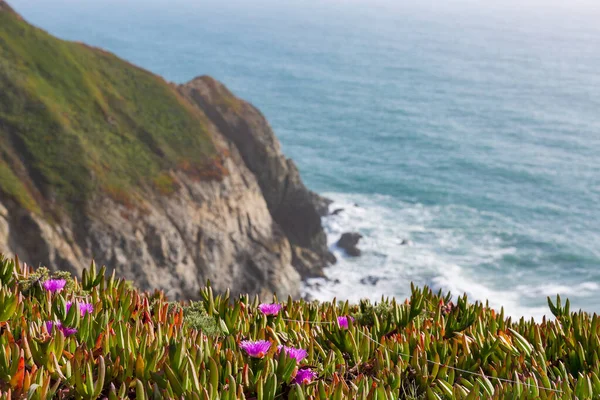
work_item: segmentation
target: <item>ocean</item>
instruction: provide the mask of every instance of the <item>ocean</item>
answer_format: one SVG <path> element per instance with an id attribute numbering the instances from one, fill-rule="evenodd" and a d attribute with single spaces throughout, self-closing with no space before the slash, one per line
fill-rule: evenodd
<path id="1" fill-rule="evenodd" d="M 386 296 L 407 297 L 411 282 L 458 295 L 465 293 L 517 317 L 538 318 L 549 313 L 545 297 L 560 294 L 571 299 L 572 308 L 600 312 L 600 23 L 600 12 L 550 5 L 526 6 L 527 2 L 478 4 L 473 1 L 388 2 L 351 0 L 227 1 L 90 1 L 13 0 L 11 4 L 29 21 L 62 38 L 85 42 L 105 49 L 179 84 L 206 73 L 224 82 L 236 95 L 252 102 L 266 115 L 281 142 L 285 153 L 296 162 L 308 187 L 334 200 L 332 208 L 344 210 L 324 221 L 331 245 L 340 262 L 327 270 L 328 280 L 311 280 L 304 289 L 305 294 L 316 299 L 376 299 Z M 334 246 L 337 239 L 345 231 L 361 232 L 362 257 L 348 258 Z"/>

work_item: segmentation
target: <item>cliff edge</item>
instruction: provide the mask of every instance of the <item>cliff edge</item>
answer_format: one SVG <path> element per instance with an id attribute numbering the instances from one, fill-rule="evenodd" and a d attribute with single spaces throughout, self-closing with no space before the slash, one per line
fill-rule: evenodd
<path id="1" fill-rule="evenodd" d="M 205 113 L 220 131 L 238 150 L 246 165 L 256 178 L 273 219 L 283 229 L 293 248 L 293 263 L 303 276 L 320 276 L 324 267 L 329 263 L 335 263 L 335 257 L 328 250 L 326 236 L 321 223 L 321 217 L 327 207 L 328 201 L 305 187 L 295 163 L 283 155 L 279 142 L 267 121 L 260 111 L 249 103 L 236 97 L 222 84 L 208 76 L 202 76 L 180 86 L 179 91 Z"/>

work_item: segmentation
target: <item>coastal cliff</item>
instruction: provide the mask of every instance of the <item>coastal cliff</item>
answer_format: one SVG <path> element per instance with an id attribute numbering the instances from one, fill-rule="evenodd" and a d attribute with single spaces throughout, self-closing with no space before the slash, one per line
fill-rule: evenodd
<path id="1" fill-rule="evenodd" d="M 255 176 L 274 220 L 282 229 L 292 245 L 294 265 L 305 276 L 320 276 L 326 264 L 335 262 L 335 257 L 328 250 L 326 236 L 321 224 L 321 216 L 327 213 L 328 200 L 307 189 L 301 179 L 295 163 L 283 155 L 278 141 L 264 116 L 252 105 L 236 97 L 222 84 L 208 76 L 204 76 L 195 79 L 179 87 L 179 92 L 203 110 L 223 135 L 237 147 L 245 164 Z"/>
<path id="2" fill-rule="evenodd" d="M 24 21 L 6 3 L 0 0 L 0 253 L 15 254 L 28 263 L 46 265 L 80 274 L 92 258 L 144 289 L 162 289 L 175 298 L 197 298 L 200 287 L 209 279 L 216 290 L 230 289 L 234 293 L 298 295 L 302 278 L 321 275 L 324 267 L 336 261 L 327 249 L 321 218 L 327 207 L 327 200 L 306 189 L 294 163 L 283 155 L 278 141 L 262 114 L 252 105 L 237 98 L 216 80 L 203 76 L 178 87 L 103 50 L 57 39 Z"/>

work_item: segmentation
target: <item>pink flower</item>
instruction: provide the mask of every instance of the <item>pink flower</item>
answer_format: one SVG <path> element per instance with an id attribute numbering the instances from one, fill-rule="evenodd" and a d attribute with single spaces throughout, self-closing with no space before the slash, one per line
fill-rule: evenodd
<path id="1" fill-rule="evenodd" d="M 348 324 L 349 319 L 353 321 L 354 323 L 354 318 L 350 316 L 342 316 L 337 318 L 338 324 L 340 328 L 348 329 L 349 323 Z"/>
<path id="2" fill-rule="evenodd" d="M 93 313 L 94 309 L 92 303 L 83 302 L 81 303 L 76 303 L 79 309 L 81 317 L 84 317 L 86 313 Z M 72 305 L 71 301 L 66 302 L 67 311 L 68 313 Z"/>
<path id="3" fill-rule="evenodd" d="M 293 381 L 293 383 L 300 384 L 307 384 L 314 380 L 318 376 L 315 372 L 310 369 L 306 368 L 307 369 L 300 369 L 297 373 Z"/>
<path id="4" fill-rule="evenodd" d="M 78 332 L 76 328 L 64 327 L 64 325 L 61 329 L 63 333 L 65 336 L 66 337 L 70 336 Z"/>
<path id="5" fill-rule="evenodd" d="M 257 341 L 242 341 L 239 346 L 250 356 L 256 358 L 262 358 L 266 355 L 270 348 L 272 342 L 265 340 L 261 340 Z"/>
<path id="6" fill-rule="evenodd" d="M 275 303 L 271 304 L 267 304 L 263 303 L 258 306 L 258 308 L 263 314 L 268 315 L 277 315 L 281 309 L 282 305 Z"/>
<path id="7" fill-rule="evenodd" d="M 51 292 L 58 292 L 62 290 L 66 284 L 66 280 L 62 279 L 50 279 L 43 282 L 43 287 L 47 290 Z"/>
<path id="8" fill-rule="evenodd" d="M 50 333 L 51 333 L 54 325 L 54 322 L 52 321 L 47 321 L 45 322 L 46 330 Z M 63 325 L 59 322 L 56 323 L 57 329 L 61 329 L 59 328 Z"/>
<path id="9" fill-rule="evenodd" d="M 300 348 L 295 348 L 284 346 L 278 346 L 278 350 L 281 352 L 283 349 L 287 355 L 291 358 L 295 358 L 298 363 L 302 361 L 303 359 L 307 357 L 308 353 L 307 350 Z"/>
<path id="10" fill-rule="evenodd" d="M 49 333 L 52 333 L 53 327 L 54 327 L 58 330 L 62 331 L 65 336 L 66 337 L 70 336 L 78 332 L 76 328 L 71 328 L 63 326 L 61 322 L 47 321 L 45 323 L 46 328 Z"/>

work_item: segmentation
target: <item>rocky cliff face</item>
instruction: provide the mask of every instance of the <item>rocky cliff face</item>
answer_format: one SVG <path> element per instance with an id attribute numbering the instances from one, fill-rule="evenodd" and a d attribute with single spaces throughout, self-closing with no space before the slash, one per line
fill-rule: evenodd
<path id="1" fill-rule="evenodd" d="M 225 163 L 229 173 L 223 181 L 198 182 L 179 172 L 172 172 L 173 180 L 179 190 L 167 196 L 146 191 L 144 200 L 132 207 L 121 204 L 106 196 L 99 195 L 88 205 L 88 211 L 77 220 L 64 219 L 57 225 L 19 206 L 9 198 L 0 198 L 0 252 L 19 255 L 21 259 L 71 271 L 78 275 L 92 258 L 145 289 L 162 289 L 175 298 L 195 298 L 206 279 L 210 279 L 217 290 L 231 288 L 232 292 L 265 294 L 275 292 L 283 296 L 298 296 L 300 275 L 292 266 L 292 254 L 289 242 L 281 228 L 273 221 L 255 177 L 245 166 L 237 151 L 222 140 L 222 145 L 230 149 L 231 155 Z"/>
<path id="2" fill-rule="evenodd" d="M 0 92 L 8 95 L 9 101 L 0 100 L 0 252 L 17 255 L 26 262 L 79 273 L 93 259 L 145 289 L 162 289 L 175 298 L 196 298 L 201 287 L 209 278 L 216 290 L 231 289 L 233 293 L 254 293 L 298 296 L 302 277 L 322 274 L 322 268 L 334 260 L 328 251 L 320 217 L 328 202 L 304 187 L 294 163 L 283 156 L 278 141 L 264 118 L 256 108 L 232 95 L 223 85 L 208 77 L 201 77 L 185 85 L 175 87 L 104 52 L 73 43 L 62 42 L 27 24 L 0 0 Z M 63 102 L 69 96 L 43 97 L 18 85 L 48 58 L 47 53 L 35 59 L 40 42 L 44 42 L 44 52 L 52 52 L 52 43 L 67 43 L 56 48 L 72 50 L 74 56 L 60 62 L 79 62 L 72 70 L 60 65 L 65 74 L 93 73 L 93 68 L 100 69 L 97 76 L 107 77 L 112 87 L 104 92 L 105 83 L 90 91 L 93 106 L 84 117 L 74 112 L 84 107 L 86 91 L 72 105 Z M 134 156 L 143 158 L 149 171 L 147 176 L 127 164 L 128 158 L 119 158 L 124 146 L 133 146 Z M 85 197 L 72 189 L 71 168 L 84 170 Z M 66 76 L 41 75 L 46 87 L 68 90 Z M 55 152 L 38 146 L 40 139 L 54 135 L 66 143 Z M 165 97 L 166 116 L 180 115 L 177 120 L 165 120 L 156 92 Z M 59 152 L 66 146 L 76 146 L 66 165 Z M 148 93 L 131 91 L 137 87 L 153 91 L 152 103 L 144 103 Z M 37 137 L 35 129 L 48 121 L 51 126 Z M 28 123 L 44 113 L 35 126 Z M 91 129 L 105 129 L 98 136 Z M 102 160 L 103 152 L 111 161 Z M 118 140 L 121 147 L 111 147 Z"/>
<path id="3" fill-rule="evenodd" d="M 295 267 L 305 276 L 319 276 L 327 263 L 335 262 L 335 258 L 328 250 L 326 236 L 321 225 L 321 216 L 327 208 L 328 201 L 306 188 L 301 179 L 295 163 L 283 155 L 278 141 L 268 123 L 260 111 L 250 104 L 234 96 L 225 86 L 208 76 L 203 76 L 179 87 L 180 92 L 203 110 L 220 131 L 239 151 L 246 165 L 255 176 L 261 189 L 272 217 L 285 233 L 293 248 L 293 259 Z"/>

